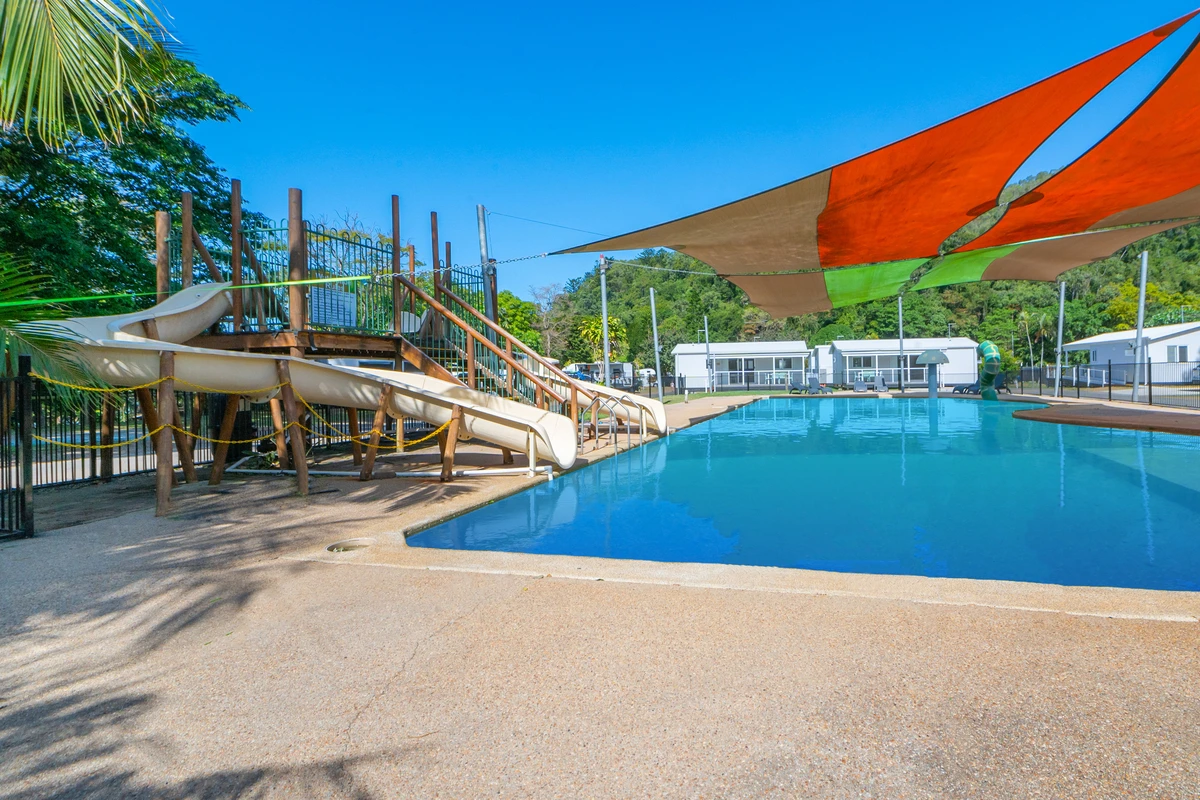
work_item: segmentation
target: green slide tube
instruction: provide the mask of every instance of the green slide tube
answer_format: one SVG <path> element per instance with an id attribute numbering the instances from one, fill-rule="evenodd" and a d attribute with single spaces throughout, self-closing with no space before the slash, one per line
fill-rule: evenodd
<path id="1" fill-rule="evenodd" d="M 999 349 L 992 341 L 984 341 L 978 345 L 978 353 L 984 358 L 980 378 L 980 390 L 981 398 L 985 400 L 998 400 L 998 393 L 994 387 L 997 376 L 1001 370 L 1001 354 Z"/>

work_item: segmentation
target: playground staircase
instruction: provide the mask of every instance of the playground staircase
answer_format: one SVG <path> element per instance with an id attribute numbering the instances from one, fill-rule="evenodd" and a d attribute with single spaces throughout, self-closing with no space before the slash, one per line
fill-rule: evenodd
<path id="1" fill-rule="evenodd" d="M 541 356 L 439 281 L 431 293 L 404 276 L 394 276 L 401 290 L 404 307 L 414 314 L 423 315 L 426 310 L 430 312 L 427 323 L 415 334 L 407 336 L 408 341 L 439 367 L 437 377 L 445 377 L 445 372 L 468 387 L 567 416 L 578 422 L 580 410 L 594 399 L 591 393 L 576 386 L 556 364 Z"/>

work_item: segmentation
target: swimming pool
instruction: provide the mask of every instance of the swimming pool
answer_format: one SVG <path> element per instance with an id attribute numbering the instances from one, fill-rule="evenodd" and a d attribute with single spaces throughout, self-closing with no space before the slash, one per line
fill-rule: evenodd
<path id="1" fill-rule="evenodd" d="M 1014 419 L 1011 412 L 1036 405 L 947 399 L 777 398 L 762 400 L 647 445 L 588 466 L 416 534 L 408 540 L 414 546 L 807 568 L 834 571 L 1031 581 L 1057 584 L 1200 590 L 1200 439 L 1186 436 L 1059 425 Z"/>

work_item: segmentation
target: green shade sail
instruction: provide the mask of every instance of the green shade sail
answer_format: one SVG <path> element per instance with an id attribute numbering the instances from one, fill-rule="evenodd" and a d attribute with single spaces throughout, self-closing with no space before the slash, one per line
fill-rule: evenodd
<path id="1" fill-rule="evenodd" d="M 831 270 L 825 270 L 824 275 L 829 298 L 834 309 L 895 295 L 918 267 L 928 263 L 928 258 L 915 259 Z"/>

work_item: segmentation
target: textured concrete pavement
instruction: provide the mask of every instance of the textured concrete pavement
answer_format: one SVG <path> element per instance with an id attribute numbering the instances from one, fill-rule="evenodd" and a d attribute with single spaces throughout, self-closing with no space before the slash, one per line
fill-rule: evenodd
<path id="1" fill-rule="evenodd" d="M 1200 625 L 855 597 L 375 565 L 298 560 L 293 557 L 354 533 L 399 548 L 390 520 L 411 513 L 376 495 L 351 503 L 339 493 L 279 499 L 282 479 L 229 487 L 227 495 L 181 492 L 178 513 L 162 521 L 144 511 L 5 545 L 0 557 L 0 797 L 829 797 L 1195 797 L 1200 791 Z"/>

